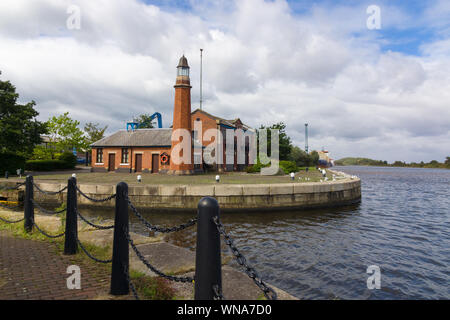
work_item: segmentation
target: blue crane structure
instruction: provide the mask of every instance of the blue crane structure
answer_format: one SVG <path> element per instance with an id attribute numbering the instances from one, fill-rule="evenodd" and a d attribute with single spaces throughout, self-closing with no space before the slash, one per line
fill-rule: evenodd
<path id="1" fill-rule="evenodd" d="M 158 128 L 162 128 L 162 117 L 160 113 L 159 112 L 155 112 L 154 114 L 150 116 L 150 120 L 152 121 L 156 116 L 158 124 Z M 139 128 L 140 123 L 136 122 L 127 122 L 127 131 L 129 131 L 131 129 L 133 131 Z"/>

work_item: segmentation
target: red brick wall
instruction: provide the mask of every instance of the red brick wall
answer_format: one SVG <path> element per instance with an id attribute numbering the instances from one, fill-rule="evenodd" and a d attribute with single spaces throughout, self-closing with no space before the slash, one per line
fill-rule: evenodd
<path id="1" fill-rule="evenodd" d="M 180 129 L 186 129 L 190 134 L 192 130 L 191 125 L 191 103 L 190 86 L 186 84 L 182 84 L 177 78 L 177 84 L 175 87 L 174 116 L 173 114 L 173 130 Z M 191 164 L 175 164 L 172 160 L 170 163 L 170 170 L 177 171 L 184 171 L 193 170 L 193 155 L 191 152 Z M 172 142 L 172 150 L 176 145 L 180 142 Z"/>
<path id="2" fill-rule="evenodd" d="M 92 168 L 103 168 L 108 169 L 109 153 L 115 153 L 115 170 L 121 168 L 128 169 L 132 168 L 133 172 L 135 168 L 135 161 L 137 152 L 142 154 L 142 171 L 146 170 L 151 171 L 152 167 L 152 154 L 157 152 L 160 156 L 164 152 L 170 154 L 170 147 L 162 148 L 138 147 L 128 148 L 129 156 L 129 164 L 121 164 L 122 148 L 115 147 L 110 147 L 106 148 L 103 148 L 103 163 L 101 164 L 96 163 L 97 148 L 93 148 L 92 153 Z M 168 170 L 170 165 L 163 165 L 159 162 L 159 170 Z"/>
<path id="3" fill-rule="evenodd" d="M 199 110 L 196 110 L 191 117 L 191 126 L 194 131 L 194 123 L 199 119 L 202 123 L 202 139 L 203 139 L 203 134 L 209 129 L 217 129 L 218 125 L 215 119 Z M 226 170 L 226 133 L 226 129 L 220 125 L 220 130 L 222 134 L 222 138 L 225 142 L 222 146 L 223 154 L 223 164 L 221 165 L 222 169 Z M 234 161 L 233 170 L 237 170 L 237 153 L 234 156 Z M 207 140 L 209 141 L 202 140 L 203 147 L 206 146 L 213 142 L 212 140 Z M 242 128 L 242 124 L 240 121 L 236 121 L 236 128 Z M 236 147 L 237 141 L 236 136 L 234 140 L 234 144 Z M 248 159 L 248 152 L 246 151 L 246 162 Z M 246 144 L 248 145 L 248 140 L 246 140 Z"/>
<path id="4" fill-rule="evenodd" d="M 195 127 L 194 124 L 199 118 L 202 123 L 202 131 L 198 134 L 202 136 L 202 140 L 205 132 L 209 129 L 217 129 L 217 125 L 216 120 L 207 115 L 200 111 L 197 111 L 191 115 L 191 127 L 193 131 Z M 213 140 L 209 140 L 207 141 L 203 141 L 201 145 L 205 146 L 209 145 L 212 141 Z"/>

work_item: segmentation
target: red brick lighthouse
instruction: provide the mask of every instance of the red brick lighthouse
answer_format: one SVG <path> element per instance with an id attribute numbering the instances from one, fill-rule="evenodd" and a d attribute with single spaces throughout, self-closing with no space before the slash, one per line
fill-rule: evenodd
<path id="1" fill-rule="evenodd" d="M 175 91 L 175 95 L 173 121 L 171 155 L 169 174 L 191 174 L 194 172 L 193 157 L 191 145 L 192 138 L 191 137 L 191 89 L 189 73 L 189 66 L 186 57 L 183 55 L 180 59 L 177 68 L 176 84 L 174 85 Z M 185 139 L 189 139 L 188 144 L 186 140 L 184 145 L 189 146 L 189 150 L 184 149 L 179 153 L 180 146 L 176 147 Z M 189 137 L 185 136 L 181 137 L 175 133 L 177 129 L 185 129 L 184 133 L 188 133 Z M 177 161 L 174 157 L 182 158 Z"/>

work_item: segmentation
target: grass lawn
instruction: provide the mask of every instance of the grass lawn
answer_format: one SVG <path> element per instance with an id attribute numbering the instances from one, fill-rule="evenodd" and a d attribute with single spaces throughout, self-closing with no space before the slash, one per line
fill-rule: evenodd
<path id="1" fill-rule="evenodd" d="M 290 175 L 280 176 L 263 176 L 258 173 L 250 174 L 242 172 L 213 173 L 192 175 L 178 176 L 161 174 L 139 173 L 77 173 L 77 182 L 88 184 L 116 184 L 122 181 L 130 185 L 149 184 L 179 184 L 183 185 L 200 184 L 211 184 L 216 183 L 215 178 L 216 174 L 220 174 L 220 184 L 254 184 L 306 182 L 317 182 L 323 178 L 320 172 L 313 167 L 307 172 L 303 169 L 296 175 L 295 180 L 291 180 Z M 54 181 L 65 182 L 72 176 L 72 171 L 67 171 L 67 174 L 47 174 L 34 176 L 34 181 Z M 142 176 L 142 182 L 138 184 L 137 179 L 138 174 Z M 327 172 L 328 179 L 332 180 L 332 175 Z M 0 182 L 4 182 L 9 181 L 2 178 Z M 304 179 L 309 177 L 309 181 Z"/>

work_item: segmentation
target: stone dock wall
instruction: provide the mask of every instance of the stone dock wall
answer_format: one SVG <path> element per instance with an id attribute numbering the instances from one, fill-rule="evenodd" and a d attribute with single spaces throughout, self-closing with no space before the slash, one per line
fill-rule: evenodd
<path id="1" fill-rule="evenodd" d="M 241 211 L 254 210 L 288 210 L 346 205 L 359 202 L 361 198 L 361 182 L 359 178 L 347 177 L 334 181 L 311 183 L 254 184 L 176 185 L 129 185 L 129 195 L 131 200 L 136 207 L 145 208 L 180 210 L 196 210 L 198 202 L 203 196 L 211 196 L 217 199 L 222 210 L 237 210 Z M 80 191 L 93 198 L 105 198 L 115 193 L 115 186 L 107 185 L 79 184 Z M 66 199 L 66 192 L 56 196 L 43 194 L 35 190 L 34 197 L 37 202 L 50 204 L 63 203 Z M 107 202 L 95 203 L 88 200 L 78 194 L 78 202 L 80 206 L 87 205 L 91 206 L 114 207 L 116 203 L 114 199 Z M 36 182 L 41 189 L 48 191 L 59 191 L 67 184 Z"/>

